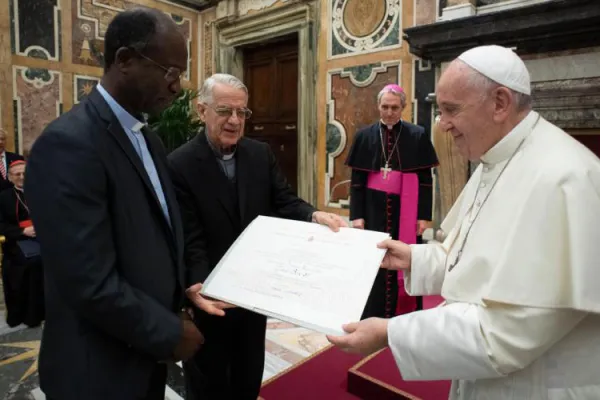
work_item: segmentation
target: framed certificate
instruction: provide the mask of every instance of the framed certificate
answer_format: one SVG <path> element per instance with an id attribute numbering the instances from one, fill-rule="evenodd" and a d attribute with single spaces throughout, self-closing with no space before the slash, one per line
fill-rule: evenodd
<path id="1" fill-rule="evenodd" d="M 360 319 L 385 252 L 377 247 L 377 243 L 390 237 L 387 233 L 349 228 L 341 228 L 339 232 L 333 232 L 327 227 L 313 223 L 259 216 L 243 232 L 220 261 L 204 283 L 201 294 L 233 304 L 240 307 L 327 334 L 344 335 L 342 325 Z"/>

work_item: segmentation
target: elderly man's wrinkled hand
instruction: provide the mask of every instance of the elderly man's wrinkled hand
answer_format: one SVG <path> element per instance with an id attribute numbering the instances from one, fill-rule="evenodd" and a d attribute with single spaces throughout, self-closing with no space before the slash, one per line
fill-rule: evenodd
<path id="1" fill-rule="evenodd" d="M 412 259 L 411 248 L 408 244 L 396 240 L 388 239 L 377 244 L 378 248 L 387 250 L 383 260 L 381 264 L 381 268 L 393 270 L 411 270 Z"/>
<path id="2" fill-rule="evenodd" d="M 339 228 L 344 227 L 348 227 L 348 223 L 341 217 L 337 214 L 320 211 L 315 211 L 312 216 L 312 221 L 328 227 L 335 232 L 339 231 Z"/>
<path id="3" fill-rule="evenodd" d="M 388 338 L 387 334 L 388 320 L 379 318 L 370 318 L 359 322 L 348 324 L 343 326 L 344 331 L 349 334 L 342 336 L 334 336 L 328 335 L 327 340 L 344 351 L 350 353 L 356 353 L 364 355 L 368 355 L 380 350 L 388 346 Z"/>

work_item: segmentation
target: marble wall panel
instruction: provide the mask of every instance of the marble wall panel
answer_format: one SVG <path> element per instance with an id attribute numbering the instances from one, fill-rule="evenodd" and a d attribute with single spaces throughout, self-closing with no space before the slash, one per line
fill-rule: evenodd
<path id="1" fill-rule="evenodd" d="M 15 147 L 20 153 L 28 151 L 33 143 L 48 124 L 62 113 L 62 103 L 61 86 L 62 76 L 61 72 L 45 69 L 40 69 L 17 66 L 13 66 L 13 91 L 14 113 L 14 126 L 17 133 Z"/>
<path id="2" fill-rule="evenodd" d="M 415 17 L 414 22 L 415 26 L 428 24 L 435 23 L 437 19 L 437 5 L 438 7 L 437 0 L 415 0 L 415 5 L 414 9 Z"/>
<path id="3" fill-rule="evenodd" d="M 350 169 L 344 164 L 356 131 L 363 127 L 376 122 L 379 117 L 376 101 L 377 94 L 386 85 L 392 83 L 401 83 L 401 68 L 399 62 L 389 62 L 387 63 L 375 63 L 366 65 L 333 70 L 329 71 L 328 77 L 326 147 L 327 161 L 325 183 L 325 203 L 328 207 L 347 208 L 349 204 L 349 181 L 351 174 Z"/>
<path id="4" fill-rule="evenodd" d="M 27 148 L 48 123 L 64 110 L 81 101 L 95 85 L 102 74 L 105 32 L 111 19 L 120 11 L 137 6 L 144 6 L 159 9 L 174 20 L 187 40 L 189 58 L 183 87 L 196 87 L 198 75 L 197 56 L 202 47 L 197 38 L 198 13 L 189 8 L 180 7 L 166 0 L 0 0 L 0 56 L 0 126 L 8 132 L 8 148 L 22 151 Z"/>
<path id="5" fill-rule="evenodd" d="M 328 45 L 328 58 L 332 59 L 387 50 L 402 47 L 402 0 L 328 0 L 330 27 L 327 31 L 329 36 Z"/>
<path id="6" fill-rule="evenodd" d="M 100 67 L 104 65 L 104 36 L 108 25 L 115 15 L 124 10 L 139 6 L 137 3 L 124 0 L 72 0 L 77 3 L 72 6 L 72 57 L 73 63 Z M 169 14 L 177 24 L 187 41 L 188 53 L 191 55 L 192 32 L 192 23 L 190 19 L 174 14 Z M 185 78 L 190 80 L 191 56 L 188 59 L 188 67 Z"/>
<path id="7" fill-rule="evenodd" d="M 61 14 L 59 0 L 10 0 L 9 2 L 11 21 L 11 46 L 13 54 L 47 60 L 58 61 L 61 57 L 61 18 Z"/>
<path id="8" fill-rule="evenodd" d="M 100 81 L 100 77 L 95 77 L 79 75 L 74 75 L 73 80 L 73 88 L 74 86 L 73 95 L 73 103 L 76 104 L 83 100 L 86 96 L 90 94 L 91 92 Z"/>

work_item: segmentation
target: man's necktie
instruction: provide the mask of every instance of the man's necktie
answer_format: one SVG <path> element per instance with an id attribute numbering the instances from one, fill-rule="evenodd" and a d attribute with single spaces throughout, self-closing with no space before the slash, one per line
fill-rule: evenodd
<path id="1" fill-rule="evenodd" d="M 7 178 L 7 173 L 4 160 L 5 158 L 5 156 L 3 155 L 1 156 L 0 157 L 0 173 L 2 174 L 2 178 L 6 180 Z"/>

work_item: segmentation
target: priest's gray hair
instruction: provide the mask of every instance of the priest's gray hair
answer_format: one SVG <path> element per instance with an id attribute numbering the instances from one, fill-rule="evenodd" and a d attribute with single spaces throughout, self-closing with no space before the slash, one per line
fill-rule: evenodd
<path id="1" fill-rule="evenodd" d="M 198 98 L 198 102 L 201 103 L 209 104 L 213 102 L 213 92 L 215 84 L 221 84 L 237 89 L 243 89 L 248 95 L 248 90 L 245 84 L 241 80 L 236 77 L 232 75 L 222 73 L 214 74 L 205 80 L 202 86 L 199 91 Z"/>
<path id="2" fill-rule="evenodd" d="M 384 88 L 378 93 L 377 100 L 377 104 L 379 105 L 384 94 L 389 93 L 390 93 L 396 96 L 400 97 L 402 109 L 406 107 L 406 94 L 403 92 L 405 91 L 399 92 L 390 88 Z"/>
<path id="3" fill-rule="evenodd" d="M 494 81 L 472 68 L 467 66 L 469 71 L 468 84 L 471 88 L 475 88 L 482 91 L 482 95 L 484 98 L 488 96 L 491 91 L 501 85 Z M 509 88 L 506 88 L 512 92 L 515 102 L 517 111 L 521 112 L 530 109 L 532 106 L 532 97 L 529 95 L 515 91 Z"/>

